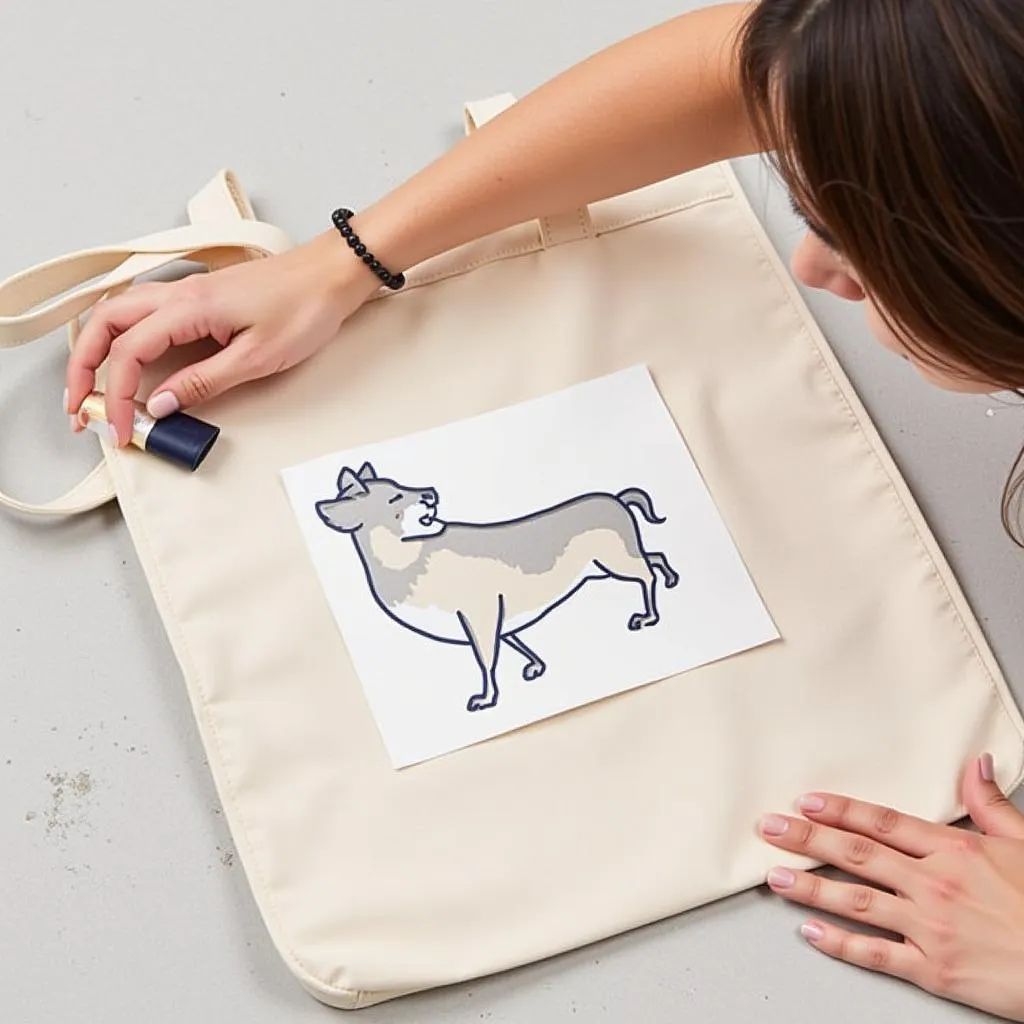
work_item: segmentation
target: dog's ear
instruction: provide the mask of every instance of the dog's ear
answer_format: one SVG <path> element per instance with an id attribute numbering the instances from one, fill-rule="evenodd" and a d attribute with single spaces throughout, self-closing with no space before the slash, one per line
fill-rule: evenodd
<path id="1" fill-rule="evenodd" d="M 353 499 L 369 492 L 362 479 L 346 466 L 341 472 L 338 479 L 338 500 Z"/>
<path id="2" fill-rule="evenodd" d="M 363 523 L 358 514 L 359 505 L 351 502 L 345 498 L 316 501 L 315 508 L 318 516 L 323 523 L 330 528 L 345 533 L 353 533 L 362 528 Z"/>
<path id="3" fill-rule="evenodd" d="M 377 474 L 371 463 L 365 462 L 357 474 L 359 479 L 364 482 L 374 481 L 378 479 Z"/>

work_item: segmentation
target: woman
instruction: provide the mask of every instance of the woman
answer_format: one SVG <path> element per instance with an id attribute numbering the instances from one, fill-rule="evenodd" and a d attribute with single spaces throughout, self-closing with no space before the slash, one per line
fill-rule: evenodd
<path id="1" fill-rule="evenodd" d="M 802 283 L 862 303 L 879 342 L 908 359 L 936 386 L 964 391 L 1016 390 L 1024 385 L 1024 8 L 1023 0 L 763 0 L 756 4 L 727 4 L 684 16 L 609 49 L 556 78 L 350 222 L 385 269 L 393 273 L 484 234 L 545 214 L 577 207 L 717 160 L 763 151 L 772 153 L 809 228 L 792 264 Z M 966 767 L 963 798 L 981 834 L 935 825 L 834 795 L 813 793 L 800 799 L 801 816 L 765 815 L 760 828 L 766 842 L 840 868 L 873 884 L 851 884 L 778 868 L 768 874 L 772 891 L 820 911 L 895 934 L 890 939 L 814 918 L 802 929 L 807 940 L 825 954 L 900 977 L 942 996 L 1024 1021 L 1024 818 L 995 786 L 990 756 Z M 97 367 L 109 356 L 106 400 L 114 441 L 126 444 L 142 367 L 169 348 L 212 335 L 223 350 L 167 379 L 149 398 L 149 410 L 158 417 L 297 364 L 327 343 L 380 284 L 333 228 L 289 254 L 173 284 L 145 284 L 96 308 L 67 366 L 68 408 L 73 425 Z"/>

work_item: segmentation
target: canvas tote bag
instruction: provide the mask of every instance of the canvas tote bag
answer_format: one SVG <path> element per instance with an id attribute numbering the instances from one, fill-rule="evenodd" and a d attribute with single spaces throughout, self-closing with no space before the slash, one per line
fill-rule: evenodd
<path id="1" fill-rule="evenodd" d="M 942 822 L 960 817 L 957 779 L 969 757 L 992 751 L 1002 787 L 1017 787 L 1024 762 L 1021 718 L 978 624 L 901 476 L 726 165 L 716 165 L 564 215 L 514 227 L 415 267 L 406 290 L 367 304 L 321 354 L 276 379 L 238 388 L 196 412 L 223 427 L 222 441 L 198 473 L 189 474 L 137 451 L 103 449 L 104 463 L 72 493 L 43 507 L 4 499 L 21 512 L 61 516 L 117 498 L 176 654 L 240 858 L 273 941 L 300 983 L 325 1003 L 350 1009 L 535 961 L 759 884 L 781 855 L 757 837 L 756 820 L 812 788 L 834 789 Z M 293 517 L 278 471 L 316 456 L 414 432 L 544 394 L 639 363 L 648 365 L 782 637 L 775 643 L 570 712 L 406 770 L 393 770 Z M 159 266 L 186 257 L 212 266 L 281 250 L 289 243 L 278 229 L 256 221 L 233 175 L 221 174 L 190 204 L 191 226 L 59 259 L 20 275 L 0 287 L 0 336 L 6 345 L 20 344 L 79 316 L 100 296 Z M 510 96 L 467 107 L 469 128 L 506 108 Z"/>

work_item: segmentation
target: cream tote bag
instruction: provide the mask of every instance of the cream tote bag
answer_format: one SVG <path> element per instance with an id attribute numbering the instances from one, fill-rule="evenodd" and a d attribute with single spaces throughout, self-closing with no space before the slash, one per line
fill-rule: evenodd
<path id="1" fill-rule="evenodd" d="M 760 884 L 780 855 L 757 836 L 756 820 L 812 788 L 834 789 L 945 823 L 961 816 L 956 782 L 966 760 L 988 749 L 995 757 L 1001 786 L 1015 789 L 1024 771 L 1022 719 L 975 618 L 900 474 L 750 208 L 728 165 L 716 165 L 561 216 L 517 226 L 415 267 L 405 290 L 370 302 L 320 355 L 277 379 L 237 389 L 195 412 L 223 428 L 218 450 L 194 475 L 135 450 L 103 450 L 103 463 L 71 493 L 42 507 L 3 498 L 9 508 L 36 516 L 77 514 L 117 497 L 174 649 L 241 860 L 275 946 L 303 986 L 325 1004 L 351 1009 L 539 960 Z M 321 455 L 436 426 L 550 392 L 639 363 L 647 365 L 782 636 L 779 641 L 397 772 L 393 768 L 297 527 L 279 470 Z M 181 258 L 217 266 L 282 250 L 290 243 L 277 228 L 258 222 L 233 176 L 223 172 L 188 205 L 192 225 L 51 261 L 0 285 L 0 341 L 12 347 L 77 320 L 98 298 Z M 469 130 L 513 102 L 504 96 L 466 107 Z"/>

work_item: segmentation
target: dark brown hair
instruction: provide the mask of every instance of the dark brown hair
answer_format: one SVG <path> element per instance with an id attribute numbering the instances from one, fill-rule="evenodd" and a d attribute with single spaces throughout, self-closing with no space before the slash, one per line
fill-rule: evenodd
<path id="1" fill-rule="evenodd" d="M 824 230 L 858 273 L 865 291 L 891 329 L 916 357 L 948 373 L 969 376 L 1024 396 L 1024 0 L 761 0 L 748 18 L 739 39 L 739 65 L 745 99 L 757 138 L 813 225 Z M 1008 481 L 1003 501 L 1003 522 L 1020 544 L 1012 525 L 1024 494 L 1024 475 Z M 1023 451 L 1013 473 L 1024 467 Z"/>

